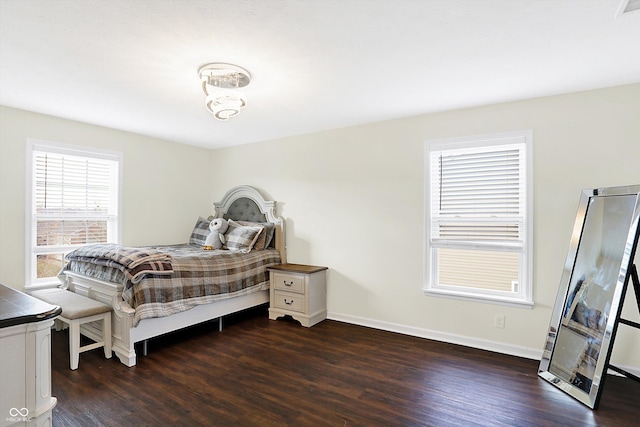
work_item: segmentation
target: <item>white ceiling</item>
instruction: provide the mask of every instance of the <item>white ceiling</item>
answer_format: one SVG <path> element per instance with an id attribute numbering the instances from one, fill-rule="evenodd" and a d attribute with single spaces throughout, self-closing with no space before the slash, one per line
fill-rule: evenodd
<path id="1" fill-rule="evenodd" d="M 440 111 L 640 82 L 640 11 L 614 17 L 622 0 L 180 0 L 0 0 L 0 104 L 199 146 L 215 148 Z M 249 104 L 240 115 L 225 122 L 216 121 L 205 109 L 197 69 L 207 62 L 230 62 L 246 68 L 252 73 L 252 83 L 244 89 Z"/>

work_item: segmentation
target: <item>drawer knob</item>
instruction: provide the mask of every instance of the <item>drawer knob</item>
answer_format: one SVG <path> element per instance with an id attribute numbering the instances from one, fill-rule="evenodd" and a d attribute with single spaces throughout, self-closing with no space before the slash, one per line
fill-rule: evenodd
<path id="1" fill-rule="evenodd" d="M 292 286 L 294 282 L 293 281 L 289 282 L 288 282 L 285 280 L 283 280 L 285 286 L 291 287 Z"/>
<path id="2" fill-rule="evenodd" d="M 293 304 L 294 300 L 293 299 L 289 301 L 288 302 L 286 298 L 284 298 L 284 303 L 288 305 L 289 305 Z"/>

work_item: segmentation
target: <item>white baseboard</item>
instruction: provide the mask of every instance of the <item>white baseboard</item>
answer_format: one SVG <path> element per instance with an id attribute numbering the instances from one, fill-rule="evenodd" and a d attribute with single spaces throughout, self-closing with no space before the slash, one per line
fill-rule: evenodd
<path id="1" fill-rule="evenodd" d="M 454 334 L 388 322 L 384 322 L 372 319 L 349 315 L 332 312 L 329 312 L 327 318 L 333 320 L 386 331 L 438 341 L 484 350 L 535 360 L 541 360 L 542 356 L 542 349 L 532 348 L 476 338 L 468 336 Z M 640 367 L 623 366 L 618 367 L 636 376 L 640 376 Z M 621 375 L 611 370 L 610 369 L 608 374 Z"/>

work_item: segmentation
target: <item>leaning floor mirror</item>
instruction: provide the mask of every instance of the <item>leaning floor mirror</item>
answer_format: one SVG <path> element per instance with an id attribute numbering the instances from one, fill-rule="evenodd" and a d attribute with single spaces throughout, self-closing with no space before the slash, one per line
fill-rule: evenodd
<path id="1" fill-rule="evenodd" d="M 580 198 L 577 215 L 543 354 L 538 372 L 539 376 L 591 408 L 597 409 L 615 337 L 624 297 L 631 277 L 637 282 L 637 271 L 633 263 L 639 235 L 640 197 L 640 185 L 606 188 L 584 190 Z"/>

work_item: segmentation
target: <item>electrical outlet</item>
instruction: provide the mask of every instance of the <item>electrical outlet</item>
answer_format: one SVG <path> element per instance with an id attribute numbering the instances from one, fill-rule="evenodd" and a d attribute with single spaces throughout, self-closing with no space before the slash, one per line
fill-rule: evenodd
<path id="1" fill-rule="evenodd" d="M 505 329 L 505 315 L 496 314 L 494 320 L 494 324 L 495 328 Z"/>

